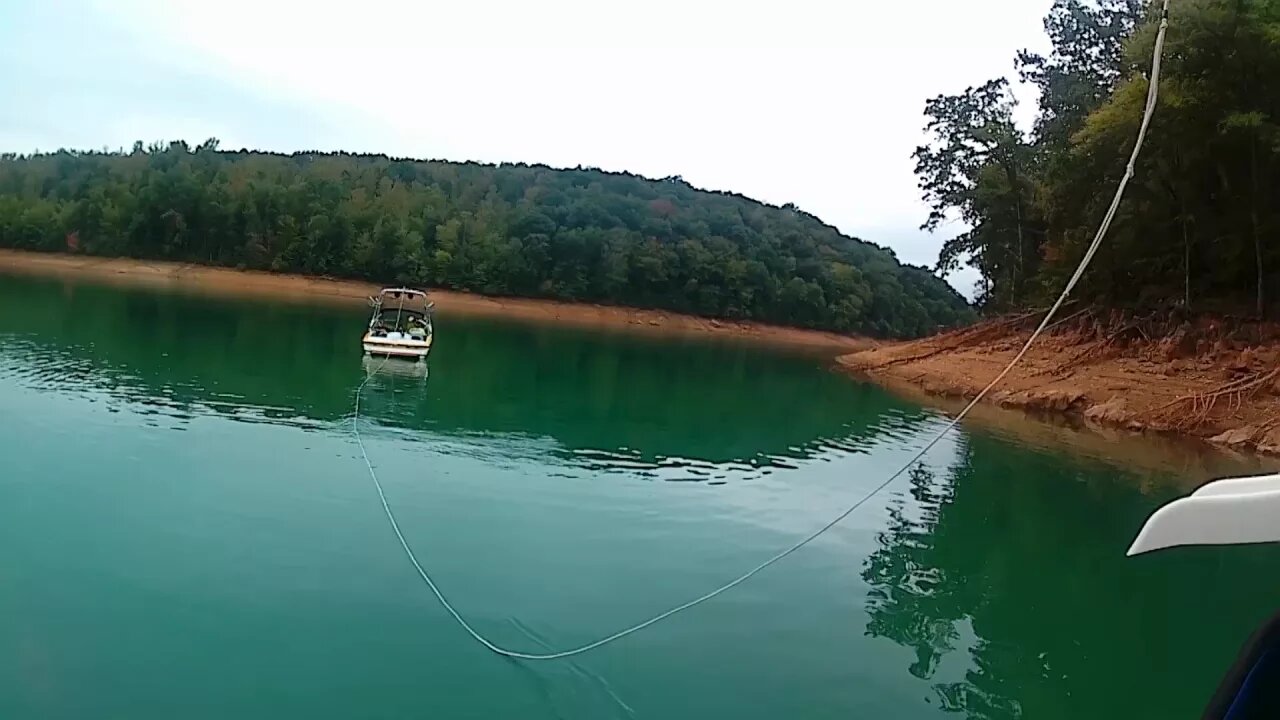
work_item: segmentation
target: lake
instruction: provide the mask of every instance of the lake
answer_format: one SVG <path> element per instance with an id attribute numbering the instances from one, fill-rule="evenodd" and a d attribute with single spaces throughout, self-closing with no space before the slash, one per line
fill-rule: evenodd
<path id="1" fill-rule="evenodd" d="M 564 661 L 529 663 L 497 658 L 465 634 L 430 595 L 392 534 L 351 433 L 352 396 L 369 368 L 358 350 L 365 309 L 206 298 L 0 275 L 0 718 L 662 718 L 1025 718 L 1194 717 L 1250 632 L 1280 604 L 1280 548 L 1183 549 L 1129 560 L 1123 553 L 1150 511 L 1208 476 L 1038 445 L 973 424 L 947 438 L 916 468 L 820 539 L 721 597 L 598 650 Z M 440 316 L 428 376 L 382 370 L 365 388 L 361 422 L 368 450 L 408 540 L 464 616 L 498 644 L 534 652 L 579 646 L 718 587 L 818 527 L 896 470 L 944 424 L 944 415 L 830 371 L 830 359 L 722 341 L 666 340 Z"/>

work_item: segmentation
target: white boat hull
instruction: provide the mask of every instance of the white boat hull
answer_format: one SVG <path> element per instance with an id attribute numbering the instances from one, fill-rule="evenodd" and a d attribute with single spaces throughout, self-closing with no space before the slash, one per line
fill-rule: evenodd
<path id="1" fill-rule="evenodd" d="M 384 356 L 411 359 L 426 359 L 431 347 L 431 338 L 429 337 L 425 340 L 403 339 L 396 339 L 366 336 L 362 342 L 363 348 L 365 353 L 372 356 Z"/>

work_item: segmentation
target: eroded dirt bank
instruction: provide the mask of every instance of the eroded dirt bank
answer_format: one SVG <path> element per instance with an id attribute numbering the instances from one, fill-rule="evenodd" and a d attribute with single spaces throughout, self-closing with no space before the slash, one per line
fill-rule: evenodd
<path id="1" fill-rule="evenodd" d="M 987 398 L 999 406 L 1079 416 L 1088 424 L 1195 436 L 1222 446 L 1280 455 L 1280 325 L 1213 318 L 1180 319 L 1167 316 L 1136 318 L 1119 313 L 1098 314 L 1068 309 L 1063 320 L 1042 337 L 1016 369 Z M 916 341 L 884 345 L 841 357 L 839 363 L 848 370 L 890 383 L 908 383 L 933 395 L 972 398 L 1006 366 L 1023 344 L 1042 315 L 1032 314 L 1002 319 Z"/>
<path id="2" fill-rule="evenodd" d="M 146 286 L 237 297 L 258 297 L 315 302 L 362 302 L 377 291 L 379 286 L 362 282 L 240 270 L 169 262 L 25 252 L 0 249 L 0 282 L 4 273 L 90 279 L 130 286 Z M 836 353 L 864 349 L 876 345 L 872 340 L 816 331 L 746 322 L 723 321 L 662 311 L 520 298 L 499 298 L 453 291 L 431 290 L 431 297 L 440 313 L 549 322 L 581 327 L 616 328 L 652 334 L 671 335 L 691 334 L 721 336 L 775 345 Z"/>

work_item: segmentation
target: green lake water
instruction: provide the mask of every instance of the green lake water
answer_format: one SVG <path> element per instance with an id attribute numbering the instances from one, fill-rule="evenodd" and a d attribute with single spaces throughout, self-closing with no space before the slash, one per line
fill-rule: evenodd
<path id="1" fill-rule="evenodd" d="M 1195 717 L 1248 633 L 1280 604 L 1280 551 L 1275 547 L 1187 549 L 1127 560 L 1123 552 L 1149 511 L 1207 477 L 1180 477 L 1177 470 L 1132 470 L 1121 461 L 1039 449 L 973 426 L 943 441 L 924 463 L 822 538 L 749 582 L 693 610 L 572 661 L 521 664 L 491 655 L 461 631 L 423 586 L 389 529 L 349 429 L 353 393 L 367 372 L 358 347 L 364 309 L 221 300 L 0 275 L 0 718 L 475 718 L 566 719 L 1071 718 Z M 498 643 L 531 651 L 579 645 L 688 600 L 734 577 L 822 524 L 906 461 L 944 422 L 941 415 L 829 371 L 829 360 L 733 344 L 655 339 L 468 320 L 441 315 L 427 377 L 379 373 L 365 390 L 362 425 L 371 458 L 411 543 L 465 616 Z"/>

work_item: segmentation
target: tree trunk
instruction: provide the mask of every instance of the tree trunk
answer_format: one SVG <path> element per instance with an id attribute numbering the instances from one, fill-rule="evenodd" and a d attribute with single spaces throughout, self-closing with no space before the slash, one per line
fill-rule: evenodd
<path id="1" fill-rule="evenodd" d="M 1023 267 L 1024 259 L 1024 239 L 1022 205 L 1019 190 L 1014 188 L 1016 199 L 1015 203 L 1017 242 L 1017 255 L 1015 275 L 1016 279 L 1013 285 L 1013 305 L 1018 304 L 1020 283 L 1025 276 Z"/>
<path id="2" fill-rule="evenodd" d="M 1260 319 L 1265 313 L 1265 295 L 1264 290 L 1265 276 L 1263 262 L 1263 255 L 1256 207 L 1252 213 L 1253 235 L 1255 255 L 1257 289 L 1256 294 L 1256 312 Z"/>
<path id="3" fill-rule="evenodd" d="M 1172 199 L 1177 205 L 1179 209 L 1179 222 L 1181 227 L 1183 250 L 1184 289 L 1183 305 L 1185 310 L 1190 311 L 1192 306 L 1191 297 L 1191 247 L 1190 218 L 1184 193 L 1179 192 L 1177 184 L 1172 181 L 1167 181 L 1167 187 Z M 1185 172 L 1184 156 L 1179 152 L 1175 152 L 1172 157 L 1173 162 L 1172 173 L 1175 177 L 1183 176 Z"/>
<path id="4" fill-rule="evenodd" d="M 983 296 L 984 304 L 989 305 L 991 302 L 991 270 L 987 263 L 986 254 L 984 251 L 981 256 L 980 262 L 983 287 Z"/>
<path id="5" fill-rule="evenodd" d="M 1257 140 L 1255 131 L 1251 144 L 1251 182 L 1250 213 L 1252 237 L 1254 246 L 1256 273 L 1256 312 L 1259 318 L 1263 317 L 1265 309 L 1264 285 L 1265 279 L 1263 260 L 1261 231 L 1258 212 L 1258 177 Z"/>
<path id="6" fill-rule="evenodd" d="M 1011 268 L 1011 275 L 1013 280 L 1011 284 L 1011 305 L 1016 306 L 1019 298 L 1019 288 L 1021 280 L 1024 279 L 1024 223 L 1019 178 L 1016 165 L 1011 158 L 1004 166 L 1007 180 L 1014 195 L 1017 245 L 1015 262 Z"/>
<path id="7" fill-rule="evenodd" d="M 1188 224 L 1186 218 L 1184 209 L 1184 216 L 1181 221 L 1184 252 L 1184 306 L 1187 310 L 1191 310 L 1191 302 L 1190 281 L 1191 277 L 1190 264 L 1191 259 L 1190 240 L 1188 229 Z"/>
<path id="8" fill-rule="evenodd" d="M 1191 277 L 1191 238 L 1189 230 L 1189 217 L 1185 198 L 1181 196 L 1177 198 L 1180 209 L 1180 221 L 1182 233 L 1184 256 L 1184 309 L 1191 311 L 1191 291 L 1190 287 Z"/>

